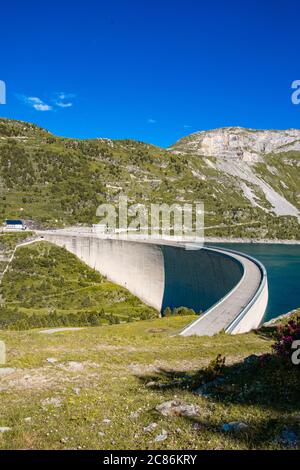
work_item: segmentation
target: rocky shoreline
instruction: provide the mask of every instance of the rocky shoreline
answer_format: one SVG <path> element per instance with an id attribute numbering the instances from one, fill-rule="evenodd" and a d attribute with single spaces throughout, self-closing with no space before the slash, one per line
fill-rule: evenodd
<path id="1" fill-rule="evenodd" d="M 300 245 L 300 240 L 295 240 L 273 239 L 264 239 L 254 238 L 256 239 L 248 238 L 232 238 L 212 237 L 205 237 L 204 240 L 205 243 L 231 243 L 264 244 L 274 244 L 295 245 Z"/>
<path id="2" fill-rule="evenodd" d="M 262 324 L 263 327 L 272 327 L 276 325 L 282 321 L 283 320 L 288 320 L 290 316 L 292 318 L 296 313 L 300 314 L 300 309 L 298 308 L 281 315 L 270 320 Z"/>

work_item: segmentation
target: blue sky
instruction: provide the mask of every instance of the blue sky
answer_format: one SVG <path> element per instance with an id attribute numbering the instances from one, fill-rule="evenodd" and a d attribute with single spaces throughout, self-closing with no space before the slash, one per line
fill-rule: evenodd
<path id="1" fill-rule="evenodd" d="M 300 78 L 299 41 L 299 23 L 300 3 L 296 1 L 266 0 L 239 1 L 163 0 L 86 0 L 82 2 L 64 0 L 47 2 L 27 0 L 1 3 L 1 42 L 0 79 L 7 83 L 7 105 L 0 105 L 0 115 L 36 123 L 59 135 L 84 138 L 97 137 L 132 138 L 167 147 L 182 136 L 198 130 L 235 125 L 259 128 L 300 128 L 300 107 L 291 103 L 291 83 Z"/>

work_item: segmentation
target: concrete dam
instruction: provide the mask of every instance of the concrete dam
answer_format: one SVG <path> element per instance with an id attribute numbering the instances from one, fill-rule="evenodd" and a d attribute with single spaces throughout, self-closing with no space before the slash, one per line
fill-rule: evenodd
<path id="1" fill-rule="evenodd" d="M 266 272 L 263 266 L 257 261 L 245 255 L 222 249 L 202 247 L 196 245 L 188 247 L 181 243 L 165 241 L 141 240 L 127 240 L 77 231 L 58 230 L 54 231 L 38 232 L 42 238 L 68 250 L 92 268 L 97 270 L 110 280 L 124 287 L 147 304 L 162 312 L 167 307 L 171 308 L 184 306 L 204 312 L 179 334 L 184 335 L 212 335 L 222 330 L 231 333 L 243 333 L 259 326 L 264 316 L 268 299 L 268 288 Z"/>

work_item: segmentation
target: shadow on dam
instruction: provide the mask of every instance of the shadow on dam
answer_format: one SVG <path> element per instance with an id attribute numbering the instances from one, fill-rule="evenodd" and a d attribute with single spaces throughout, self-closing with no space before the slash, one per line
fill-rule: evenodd
<path id="1" fill-rule="evenodd" d="M 206 310 L 213 305 L 228 293 L 239 281 L 243 274 L 243 267 L 237 260 L 228 255 L 204 248 L 197 250 L 187 250 L 180 248 L 163 245 L 161 247 L 164 260 L 165 279 L 164 292 L 162 303 L 162 313 L 166 307 L 172 308 L 183 306 L 194 309 L 197 312 Z"/>

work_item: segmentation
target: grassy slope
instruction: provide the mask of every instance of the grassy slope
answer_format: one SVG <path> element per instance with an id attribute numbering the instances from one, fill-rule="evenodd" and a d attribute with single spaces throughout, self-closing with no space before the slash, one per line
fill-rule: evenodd
<path id="1" fill-rule="evenodd" d="M 0 218 L 11 217 L 21 217 L 25 219 L 33 219 L 44 226 L 61 226 L 65 224 L 88 223 L 95 221 L 96 208 L 100 203 L 116 201 L 119 193 L 124 192 L 135 203 L 185 202 L 204 201 L 206 212 L 206 226 L 220 226 L 207 230 L 206 235 L 258 237 L 299 238 L 299 226 L 292 217 L 275 218 L 258 208 L 254 208 L 243 195 L 234 178 L 219 172 L 207 163 L 211 158 L 205 159 L 191 155 L 172 155 L 167 151 L 154 146 L 133 141 L 87 140 L 66 139 L 55 137 L 46 131 L 28 124 L 1 119 L 0 127 Z M 280 191 L 299 207 L 296 192 L 281 185 Z M 284 175 L 287 169 L 284 165 L 279 178 L 289 183 L 290 175 Z M 295 166 L 293 172 L 294 180 L 298 174 Z M 282 162 L 272 162 L 273 166 L 280 166 Z"/>
<path id="2" fill-rule="evenodd" d="M 147 306 L 125 289 L 110 282 L 99 273 L 91 269 L 65 250 L 45 242 L 41 242 L 18 249 L 8 271 L 2 280 L 1 292 L 6 304 L 0 311 L 0 323 L 1 327 L 20 328 L 38 326 L 58 326 L 63 324 L 70 325 L 99 324 L 117 321 L 129 321 L 154 317 L 158 315 L 154 309 Z M 32 319 L 30 324 L 26 323 L 26 316 Z M 10 242 L 19 238 L 11 235 Z M 23 314 L 24 318 L 20 318 L 16 312 Z"/>
<path id="3" fill-rule="evenodd" d="M 6 255 L 8 256 L 12 252 L 16 245 L 26 241 L 26 239 L 32 236 L 31 232 L 25 231 L 27 232 L 9 233 L 0 233 L 0 254 Z"/>
<path id="4" fill-rule="evenodd" d="M 1 332 L 0 336 L 7 344 L 7 366 L 15 369 L 11 372 L 1 376 L 1 392 L 0 425 L 11 427 L 11 431 L 0 435 L 0 448 L 61 449 L 65 448 L 132 449 L 136 448 L 181 449 L 227 449 L 280 448 L 279 437 L 285 427 L 299 433 L 299 404 L 297 397 L 299 386 L 299 373 L 295 376 L 286 370 L 268 370 L 243 365 L 242 359 L 252 353 L 260 354 L 270 350 L 271 340 L 259 334 L 252 333 L 234 336 L 221 334 L 214 337 L 182 337 L 170 335 L 186 324 L 191 319 L 175 317 L 127 324 L 84 329 L 80 331 L 55 333 L 51 335 L 42 334 L 37 330 L 21 332 Z M 206 399 L 181 386 L 174 386 L 174 371 L 188 374 L 203 368 L 219 353 L 226 356 L 227 367 L 224 373 L 225 381 L 210 392 Z M 181 417 L 164 417 L 155 411 L 155 407 L 165 401 L 174 398 L 190 404 L 197 404 L 200 408 L 199 416 L 193 419 Z M 222 424 L 232 421 L 242 421 L 249 425 L 246 431 L 241 433 L 222 432 Z M 144 384 L 160 377 L 169 387 L 151 387 Z M 168 433 L 167 439 L 159 444 L 153 441 L 164 428 Z M 146 434 L 143 428 L 153 422 L 157 423 L 157 429 Z M 55 363 L 46 362 L 49 357 L 57 359 Z M 198 431 L 192 427 L 198 422 Z M 105 424 L 104 419 L 112 420 Z"/>

